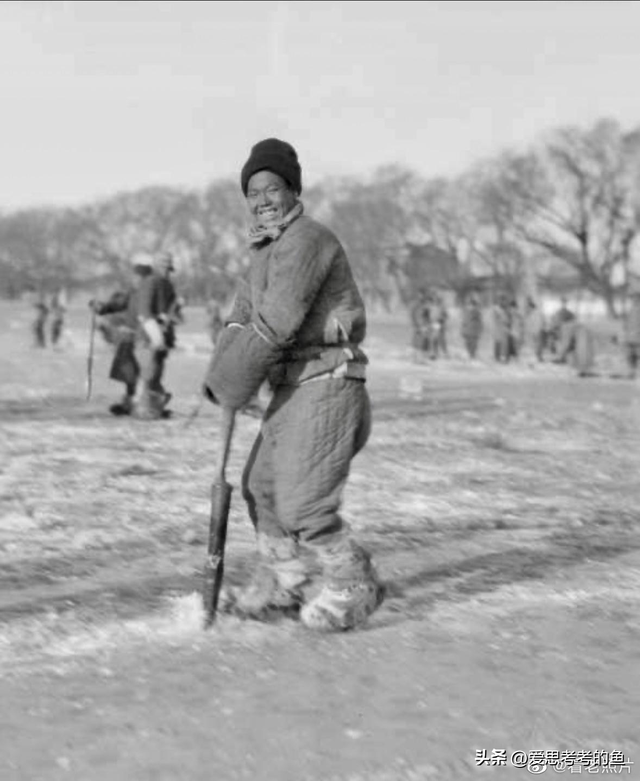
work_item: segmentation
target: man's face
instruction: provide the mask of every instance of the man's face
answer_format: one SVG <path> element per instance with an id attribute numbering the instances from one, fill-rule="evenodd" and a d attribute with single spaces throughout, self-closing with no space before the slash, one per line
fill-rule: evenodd
<path id="1" fill-rule="evenodd" d="M 256 173 L 249 180 L 246 198 L 249 210 L 257 224 L 268 226 L 280 223 L 297 202 L 297 196 L 280 176 L 270 171 L 264 170 Z"/>

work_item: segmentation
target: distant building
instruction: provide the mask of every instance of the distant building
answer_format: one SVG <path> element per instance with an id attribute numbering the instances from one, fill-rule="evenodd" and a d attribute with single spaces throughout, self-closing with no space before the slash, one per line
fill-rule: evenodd
<path id="1" fill-rule="evenodd" d="M 432 290 L 447 291 L 452 291 L 456 289 L 461 277 L 461 266 L 456 256 L 442 249 L 431 243 L 421 244 L 406 242 L 404 246 L 388 257 L 388 269 L 391 275 L 395 277 L 404 289 L 404 298 L 411 301 L 420 289 L 428 288 Z"/>
<path id="2" fill-rule="evenodd" d="M 444 289 L 455 289 L 461 277 L 461 266 L 456 256 L 430 243 L 422 245 L 407 243 L 405 250 L 404 266 L 407 277 L 418 286 L 424 285 L 431 288 Z"/>

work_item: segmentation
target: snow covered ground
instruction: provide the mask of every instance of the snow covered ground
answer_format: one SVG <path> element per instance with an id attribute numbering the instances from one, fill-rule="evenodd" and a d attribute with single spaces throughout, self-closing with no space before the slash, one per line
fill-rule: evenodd
<path id="1" fill-rule="evenodd" d="M 566 367 L 525 361 L 496 367 L 484 342 L 480 360 L 469 363 L 453 333 L 450 359 L 414 364 L 403 318 L 376 318 L 367 338 L 375 426 L 369 443 L 356 460 L 345 496 L 344 515 L 373 553 L 390 595 L 364 632 L 317 638 L 290 621 L 268 626 L 223 616 L 209 633 L 202 632 L 199 593 L 220 411 L 208 404 L 198 407 L 200 382 L 210 354 L 201 310 L 189 310 L 167 373 L 174 417 L 153 424 L 110 417 L 105 409 L 120 391 L 107 377 L 111 347 L 97 340 L 93 398 L 84 400 L 89 318 L 86 309 L 73 308 L 61 349 L 37 350 L 30 345 L 30 312 L 23 304 L 0 304 L 0 726 L 0 779 L 53 781 L 255 779 L 259 781 L 415 781 L 420 779 L 525 778 L 531 773 L 510 762 L 514 751 L 620 751 L 640 774 L 638 647 L 640 636 L 640 428 L 640 384 L 610 377 L 620 358 L 612 352 L 599 355 L 597 376 L 580 380 Z M 238 490 L 233 497 L 227 552 L 227 578 L 238 583 L 248 576 L 254 551 L 251 530 Z M 243 415 L 238 422 L 228 477 L 235 487 L 260 421 Z M 476 763 L 477 750 L 494 757 L 494 765 Z"/>

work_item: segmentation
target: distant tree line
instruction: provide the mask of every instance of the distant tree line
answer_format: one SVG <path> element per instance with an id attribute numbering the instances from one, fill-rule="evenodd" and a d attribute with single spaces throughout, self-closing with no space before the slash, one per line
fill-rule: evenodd
<path id="1" fill-rule="evenodd" d="M 338 235 L 348 252 L 367 301 L 389 307 L 397 300 L 407 303 L 421 286 L 430 283 L 429 263 L 409 262 L 408 246 L 429 245 L 450 259 L 456 270 L 454 285 L 463 290 L 481 276 L 507 280 L 516 290 L 532 289 L 551 267 L 570 270 L 582 287 L 603 300 L 612 316 L 616 314 L 617 292 L 627 279 L 640 228 L 640 129 L 626 133 L 615 120 L 601 119 L 588 128 L 564 127 L 545 133 L 526 151 L 506 151 L 477 163 L 458 177 L 426 178 L 409 169 L 395 165 L 381 166 L 368 177 L 328 178 L 303 192 L 307 211 L 325 221 Z M 18 297 L 27 291 L 50 293 L 61 288 L 86 291 L 124 281 L 131 256 L 140 251 L 172 250 L 176 257 L 178 284 L 188 301 L 195 303 L 213 297 L 226 301 L 233 292 L 235 275 L 247 264 L 245 207 L 236 180 L 220 179 L 201 190 L 157 186 L 124 193 L 78 208 L 39 208 L 0 214 L 0 297 Z"/>

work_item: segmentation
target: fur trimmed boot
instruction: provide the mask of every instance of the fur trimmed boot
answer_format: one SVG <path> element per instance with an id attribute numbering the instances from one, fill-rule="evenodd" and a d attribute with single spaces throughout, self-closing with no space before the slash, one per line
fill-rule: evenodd
<path id="1" fill-rule="evenodd" d="M 222 609 L 240 616 L 261 620 L 268 620 L 279 615 L 297 615 L 303 599 L 302 589 L 308 579 L 305 563 L 298 556 L 297 542 L 290 538 L 276 538 L 258 534 L 258 561 L 247 586 L 226 589 L 221 596 Z"/>
<path id="2" fill-rule="evenodd" d="M 323 583 L 320 592 L 301 608 L 300 617 L 302 623 L 310 629 L 317 631 L 346 631 L 363 626 L 371 614 L 380 606 L 384 599 L 385 591 L 371 562 L 369 554 L 349 538 L 344 538 L 339 543 L 318 549 L 318 558 L 323 570 Z"/>

